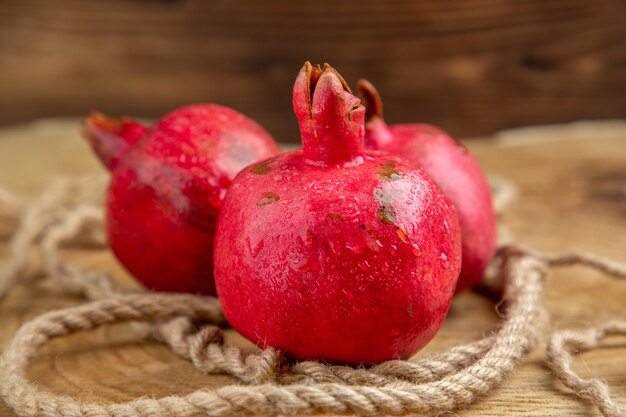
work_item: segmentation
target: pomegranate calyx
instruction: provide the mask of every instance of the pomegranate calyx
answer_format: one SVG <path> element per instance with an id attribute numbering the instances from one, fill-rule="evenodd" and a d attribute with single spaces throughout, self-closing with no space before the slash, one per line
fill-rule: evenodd
<path id="1" fill-rule="evenodd" d="M 81 130 L 84 137 L 89 143 L 103 164 L 110 170 L 114 169 L 120 158 L 126 151 L 129 148 L 145 135 L 148 130 L 146 126 L 131 118 L 126 116 L 118 118 L 111 117 L 99 112 L 92 112 L 85 120 Z"/>
<path id="2" fill-rule="evenodd" d="M 365 108 L 357 97 L 352 94 L 346 82 L 337 71 L 328 64 L 324 64 L 323 69 L 319 65 L 313 66 L 307 61 L 302 68 L 294 84 L 293 97 L 293 107 L 300 126 L 304 155 L 307 160 L 318 163 L 337 163 L 350 161 L 357 157 L 362 155 L 364 146 L 364 120 Z"/>
<path id="3" fill-rule="evenodd" d="M 372 83 L 365 79 L 360 79 L 357 84 L 357 95 L 366 108 L 365 113 L 365 119 L 366 123 L 370 122 L 372 119 L 377 118 L 383 119 L 383 104 L 379 93 Z"/>

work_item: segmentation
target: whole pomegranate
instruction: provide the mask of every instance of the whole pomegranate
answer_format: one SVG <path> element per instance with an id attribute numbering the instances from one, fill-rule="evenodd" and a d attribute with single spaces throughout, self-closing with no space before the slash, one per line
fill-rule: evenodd
<path id="1" fill-rule="evenodd" d="M 293 106 L 300 125 L 303 149 L 283 154 L 248 167 L 237 176 L 227 194 L 218 222 L 215 246 L 215 275 L 217 289 L 227 321 L 240 333 L 262 347 L 276 347 L 298 359 L 314 359 L 357 364 L 370 364 L 394 358 L 407 358 L 426 344 L 437 332 L 449 308 L 460 269 L 460 232 L 454 208 L 432 180 L 420 169 L 402 160 L 373 151 L 364 151 L 364 109 L 338 73 L 327 64 L 323 69 L 306 63 L 296 79 L 293 94 Z"/>
<path id="2" fill-rule="evenodd" d="M 280 151 L 268 133 L 255 122 L 230 108 L 214 104 L 201 104 L 183 107 L 168 114 L 149 128 L 129 118 L 115 119 L 96 113 L 86 118 L 83 133 L 112 175 L 106 203 L 106 229 L 109 244 L 117 258 L 143 284 L 151 290 L 214 294 L 212 249 L 218 212 L 227 189 L 238 171 L 251 163 L 276 154 Z"/>
<path id="3" fill-rule="evenodd" d="M 409 161 L 422 167 L 437 183 L 455 206 L 461 228 L 462 242 L 462 267 L 457 286 L 457 293 L 465 289 L 473 287 L 481 281 L 487 265 L 495 251 L 497 226 L 489 184 L 479 165 L 464 145 L 456 141 L 438 128 L 424 124 L 408 124 L 386 125 L 382 116 L 382 103 L 379 95 L 373 85 L 365 80 L 361 80 L 358 85 L 359 95 L 366 104 L 366 127 L 365 140 L 367 148 L 379 150 L 403 157 Z"/>

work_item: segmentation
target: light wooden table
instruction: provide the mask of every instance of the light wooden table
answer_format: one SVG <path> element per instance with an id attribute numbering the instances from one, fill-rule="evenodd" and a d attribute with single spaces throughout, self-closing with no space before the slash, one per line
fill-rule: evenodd
<path id="1" fill-rule="evenodd" d="M 519 195 L 503 218 L 520 242 L 548 252 L 581 248 L 624 261 L 626 257 L 626 122 L 605 122 L 519 130 L 503 133 L 494 140 L 474 140 L 468 145 L 488 172 L 502 175 L 514 181 L 519 188 Z M 199 373 L 187 362 L 175 356 L 163 345 L 134 339 L 127 326 L 117 325 L 56 341 L 46 348 L 30 369 L 30 377 L 47 390 L 86 400 L 123 401 L 139 396 L 159 397 L 168 394 L 186 394 L 200 387 L 213 387 L 231 382 L 228 376 L 206 376 Z M 101 169 L 77 134 L 76 121 L 43 121 L 0 131 L 0 184 L 25 195 L 34 193 L 54 177 L 96 172 Z M 557 384 L 544 364 L 543 347 L 538 347 L 504 385 L 459 414 L 466 416 L 589 416 L 598 415 L 596 410 Z M 566 268 L 550 274 L 546 290 L 546 302 L 557 329 L 585 327 L 613 317 L 626 318 L 626 284 L 582 268 Z M 457 298 L 441 331 L 424 352 L 436 352 L 458 343 L 475 340 L 499 321 L 491 302 L 469 291 Z M 41 312 L 75 304 L 81 300 L 37 288 L 18 287 L 0 306 L 0 346 L 5 345 L 20 325 Z M 601 376 L 608 382 L 620 406 L 626 408 L 626 341 L 616 338 L 607 340 L 604 348 L 578 356 L 574 369 L 584 377 Z M 106 250 L 69 251 L 64 255 L 86 267 L 107 269 L 128 283 L 130 278 Z M 227 337 L 233 342 L 248 346 L 244 340 L 231 332 Z M 0 404 L 0 417 L 13 416 L 7 408 Z M 1 244 L 0 257 L 7 256 L 6 244 Z"/>

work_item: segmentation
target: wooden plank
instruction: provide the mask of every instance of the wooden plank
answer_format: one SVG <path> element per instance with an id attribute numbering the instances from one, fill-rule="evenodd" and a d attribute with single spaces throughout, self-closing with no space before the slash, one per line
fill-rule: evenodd
<path id="1" fill-rule="evenodd" d="M 95 108 L 110 112 L 155 117 L 181 104 L 202 101 L 214 101 L 230 105 L 257 119 L 282 141 L 298 142 L 297 126 L 291 110 L 290 92 L 293 80 L 304 59 L 334 64 L 353 85 L 360 76 L 377 83 L 385 101 L 389 121 L 430 121 L 464 137 L 490 133 L 508 127 L 569 121 L 584 118 L 626 118 L 626 3 L 613 0 L 532 0 L 526 1 L 474 0 L 379 2 L 372 1 L 258 2 L 251 0 L 219 1 L 145 1 L 7 0 L 0 2 L 0 123 L 24 121 L 39 117 L 83 114 Z"/>
<path id="2" fill-rule="evenodd" d="M 584 123 L 576 125 L 505 132 L 493 140 L 472 141 L 469 145 L 487 171 L 505 176 L 519 186 L 519 196 L 503 219 L 520 242 L 547 251 L 582 249 L 624 260 L 626 244 L 626 135 L 626 123 Z M 45 389 L 77 398 L 107 402 L 130 400 L 138 396 L 163 396 L 169 394 L 185 394 L 201 387 L 216 387 L 233 381 L 227 376 L 202 376 L 187 362 L 176 357 L 164 346 L 136 340 L 127 326 L 116 325 L 55 342 L 41 354 L 30 369 L 30 377 Z M 58 175 L 74 175 L 102 171 L 77 135 L 77 121 L 42 121 L 29 126 L 0 130 L 0 184 L 30 195 Z M 493 393 L 459 414 L 465 416 L 593 416 L 600 414 L 556 383 L 544 364 L 542 347 L 535 350 L 514 375 Z M 568 268 L 551 273 L 546 290 L 546 305 L 554 320 L 554 329 L 587 327 L 613 317 L 625 318 L 626 285 L 586 269 Z M 491 301 L 473 293 L 465 293 L 456 299 L 441 331 L 424 352 L 438 352 L 456 344 L 476 339 L 497 324 L 498 317 Z M 20 324 L 43 311 L 79 303 L 79 299 L 52 293 L 44 288 L 20 286 L 0 307 L 0 346 L 6 344 Z M 621 407 L 626 407 L 626 381 L 624 372 L 626 349 L 625 339 L 612 339 L 602 349 L 584 354 L 577 358 L 575 370 L 585 377 L 596 376 L 604 378 Z M 131 279 L 107 251 L 75 250 L 66 252 L 65 256 L 86 267 L 105 269 L 129 284 Z M 250 348 L 250 344 L 230 330 L 227 335 L 229 342 Z M 0 417 L 9 417 L 14 414 L 0 404 Z M 6 247 L 0 245 L 0 256 L 6 256 Z"/>

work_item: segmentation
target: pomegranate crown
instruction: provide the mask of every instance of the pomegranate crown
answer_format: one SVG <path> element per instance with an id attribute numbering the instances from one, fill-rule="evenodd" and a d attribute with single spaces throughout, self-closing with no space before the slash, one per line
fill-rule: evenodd
<path id="1" fill-rule="evenodd" d="M 366 108 L 365 115 L 366 122 L 368 122 L 375 118 L 383 119 L 383 106 L 381 98 L 377 90 L 372 83 L 365 79 L 360 79 L 357 84 L 357 94 Z"/>
<path id="2" fill-rule="evenodd" d="M 148 128 L 135 120 L 128 117 L 124 117 L 118 118 L 110 117 L 98 112 L 94 112 L 85 118 L 81 131 L 82 135 L 89 143 L 94 151 L 102 162 L 109 170 L 113 170 L 117 165 L 120 159 L 127 150 L 146 134 Z"/>
<path id="3" fill-rule="evenodd" d="M 334 163 L 347 162 L 363 154 L 364 147 L 365 117 L 365 107 L 361 105 L 360 99 L 352 94 L 346 82 L 337 71 L 328 64 L 313 66 L 307 61 L 296 78 L 293 91 L 293 107 L 300 126 L 304 157 L 312 162 Z"/>

